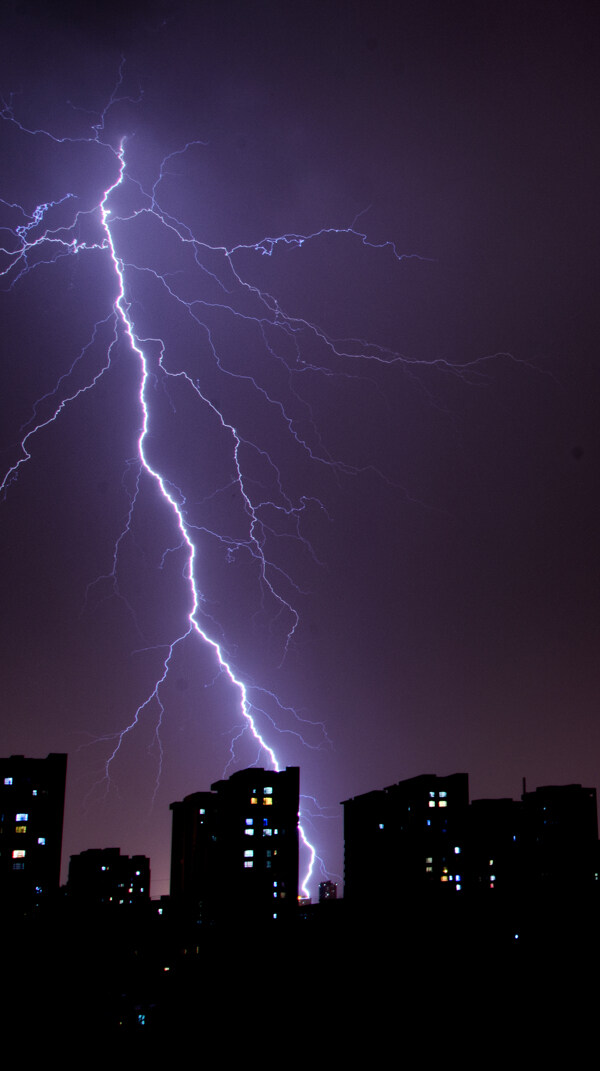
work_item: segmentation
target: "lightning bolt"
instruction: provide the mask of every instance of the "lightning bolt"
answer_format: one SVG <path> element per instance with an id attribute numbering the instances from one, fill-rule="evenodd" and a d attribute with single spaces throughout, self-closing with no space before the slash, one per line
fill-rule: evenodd
<path id="1" fill-rule="evenodd" d="M 228 417 L 226 405 L 216 399 L 208 368 L 233 389 L 251 390 L 259 413 L 267 413 L 305 460 L 340 477 L 370 472 L 389 482 L 387 475 L 372 466 L 359 467 L 328 451 L 302 386 L 318 378 L 363 379 L 370 364 L 408 364 L 405 356 L 362 339 L 333 339 L 319 325 L 286 311 L 276 297 L 247 279 L 243 267 L 251 256 L 296 253 L 306 244 L 342 236 L 400 262 L 406 258 L 392 242 L 372 243 L 356 218 L 350 226 L 262 238 L 251 244 L 211 246 L 199 240 L 185 223 L 163 205 L 163 187 L 191 153 L 202 150 L 203 142 L 192 141 L 163 158 L 152 186 L 144 185 L 128 165 L 127 138 L 112 138 L 107 131 L 109 115 L 119 103 L 139 100 L 122 94 L 124 65 L 105 108 L 83 135 L 60 137 L 47 130 L 29 128 L 17 120 L 12 101 L 3 102 L 0 117 L 28 138 L 43 139 L 60 148 L 80 142 L 109 161 L 113 177 L 97 198 L 85 203 L 72 191 L 28 209 L 13 201 L 1 201 L 6 239 L 0 248 L 0 277 L 9 291 L 31 272 L 46 271 L 63 258 L 100 257 L 109 264 L 114 286 L 109 311 L 92 326 L 87 342 L 51 391 L 36 402 L 0 484 L 4 495 L 33 455 L 35 444 L 64 411 L 97 385 L 125 349 L 137 364 L 139 426 L 135 456 L 126 462 L 129 509 L 115 544 L 111 573 L 95 582 L 110 581 L 112 594 L 122 597 L 118 585 L 118 562 L 123 543 L 131 533 L 135 510 L 149 484 L 156 490 L 175 531 L 175 543 L 164 552 L 181 556 L 187 604 L 182 630 L 160 648 L 160 670 L 126 727 L 100 739 L 108 745 L 102 780 L 108 787 L 111 767 L 123 743 L 150 711 L 154 711 L 158 788 L 162 765 L 161 725 L 166 712 L 161 694 L 177 651 L 188 642 L 197 641 L 212 654 L 216 678 L 225 678 L 236 697 L 239 725 L 232 735 L 227 769 L 237 761 L 236 747 L 241 739 L 252 741 L 258 762 L 280 769 L 275 740 L 284 733 L 306 747 L 330 745 L 324 725 L 311 722 L 237 669 L 235 654 L 202 593 L 200 547 L 215 542 L 229 562 L 243 555 L 251 564 L 259 590 L 261 611 L 282 631 L 281 656 L 284 660 L 301 621 L 294 597 L 305 594 L 276 551 L 293 539 L 315 563 L 320 564 L 311 543 L 302 532 L 305 517 L 328 512 L 318 496 L 294 497 L 287 492 L 282 467 L 276 463 L 269 435 L 259 436 L 260 416 L 246 421 L 252 431 L 245 431 L 238 401 Z M 213 502 L 230 491 L 236 495 L 238 531 L 220 529 L 203 517 L 201 508 L 169 477 L 152 440 L 158 422 L 157 399 L 175 407 L 171 392 L 183 390 L 214 430 L 215 441 L 229 457 L 229 477 L 209 495 Z M 165 337 L 154 337 L 140 326 L 146 312 L 139 297 L 140 282 L 145 280 L 193 328 L 198 352 L 186 367 L 179 365 Z M 220 336 L 223 317 L 259 339 L 269 372 L 226 358 Z M 300 834 L 308 860 L 301 893 L 307 896 L 315 862 L 327 873 L 305 831 L 312 815 L 301 813 Z M 168 267 L 160 266 L 154 239 L 159 232 Z M 126 255 L 126 234 L 142 251 L 133 256 Z M 452 366 L 453 373 L 467 376 L 471 366 Z"/>

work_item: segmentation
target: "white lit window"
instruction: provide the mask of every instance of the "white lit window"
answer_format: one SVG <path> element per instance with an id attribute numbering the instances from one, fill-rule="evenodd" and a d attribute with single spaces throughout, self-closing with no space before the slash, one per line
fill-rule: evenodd
<path id="1" fill-rule="evenodd" d="M 205 808 L 200 808 L 199 810 L 199 814 L 202 815 L 204 815 L 206 812 Z"/>
<path id="2" fill-rule="evenodd" d="M 37 789 L 33 789 L 32 792 L 32 794 L 35 798 L 38 794 L 38 790 Z M 12 784 L 12 780 L 11 778 L 11 782 Z"/>
<path id="3" fill-rule="evenodd" d="M 269 786 L 270 787 L 265 787 L 263 790 L 263 794 L 266 795 L 271 795 L 272 797 L 273 792 L 273 788 Z"/>
<path id="4" fill-rule="evenodd" d="M 253 857 L 254 853 L 254 850 L 250 849 L 244 851 L 244 857 L 247 858 Z"/>
<path id="5" fill-rule="evenodd" d="M 447 807 L 447 800 L 439 800 L 438 803 L 438 807 L 442 808 L 443 807 Z"/>
<path id="6" fill-rule="evenodd" d="M 433 862 L 433 857 L 426 857 L 426 863 L 428 864 L 432 864 Z"/>
<path id="7" fill-rule="evenodd" d="M 244 867 L 247 868 L 252 868 L 253 866 L 253 861 L 251 860 L 245 860 L 244 863 Z"/>
<path id="8" fill-rule="evenodd" d="M 454 849 L 454 854 L 459 854 L 461 853 L 461 849 L 460 846 L 455 846 Z"/>
<path id="9" fill-rule="evenodd" d="M 20 812 L 15 815 L 15 821 L 18 822 L 27 822 L 28 820 L 28 813 Z"/>
<path id="10" fill-rule="evenodd" d="M 135 876 L 141 876 L 141 872 L 140 871 L 136 871 L 135 874 Z"/>
<path id="11" fill-rule="evenodd" d="M 447 792 L 445 791 L 440 791 L 439 793 L 439 797 L 442 798 L 446 798 L 447 796 Z"/>
<path id="12" fill-rule="evenodd" d="M 277 881 L 273 881 L 273 886 L 274 888 L 277 887 L 278 883 Z"/>
<path id="13" fill-rule="evenodd" d="M 245 821 L 245 825 L 247 826 L 251 826 L 255 823 L 254 822 L 253 818 L 246 818 Z"/>
<path id="14" fill-rule="evenodd" d="M 16 849 L 12 851 L 12 859 L 21 859 L 25 857 L 26 853 L 25 849 Z"/>
<path id="15" fill-rule="evenodd" d="M 382 830 L 384 829 L 384 823 L 379 823 L 379 829 Z"/>
<path id="16" fill-rule="evenodd" d="M 255 831 L 254 830 L 253 828 L 248 828 L 244 830 L 245 835 L 253 836 Z"/>
<path id="17" fill-rule="evenodd" d="M 434 799 L 435 797 L 435 793 L 434 791 L 430 791 L 429 794 L 430 799 Z"/>
<path id="18" fill-rule="evenodd" d="M 12 785 L 13 783 L 13 778 L 9 776 L 4 778 L 4 785 Z"/>
<path id="19" fill-rule="evenodd" d="M 43 836 L 39 837 L 38 837 L 37 841 L 38 845 L 45 845 L 46 843 L 46 838 Z"/>
<path id="20" fill-rule="evenodd" d="M 431 808 L 435 807 L 435 800 L 431 800 L 430 798 L 428 806 Z"/>
<path id="21" fill-rule="evenodd" d="M 263 836 L 271 836 L 273 831 L 269 828 L 263 828 Z"/>

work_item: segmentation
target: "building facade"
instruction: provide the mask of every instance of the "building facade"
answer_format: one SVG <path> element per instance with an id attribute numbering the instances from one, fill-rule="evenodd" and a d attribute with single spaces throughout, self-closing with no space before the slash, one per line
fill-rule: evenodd
<path id="1" fill-rule="evenodd" d="M 278 773 L 256 768 L 239 771 L 228 779 L 212 783 L 210 792 L 194 793 L 171 805 L 173 821 L 171 868 L 171 897 L 198 920 L 209 923 L 282 920 L 294 913 L 298 892 L 298 855 L 299 767 L 290 767 Z"/>
<path id="2" fill-rule="evenodd" d="M 67 891 L 70 899 L 82 907 L 140 907 L 150 902 L 150 860 L 141 854 L 130 857 L 121 854 L 119 848 L 107 848 L 105 849 L 89 849 L 77 855 L 71 856 L 69 870 Z"/>
<path id="3" fill-rule="evenodd" d="M 50 754 L 44 759 L 33 759 L 18 755 L 0 759 L 0 899 L 5 909 L 21 914 L 37 913 L 59 891 L 67 758 L 67 754 Z"/>

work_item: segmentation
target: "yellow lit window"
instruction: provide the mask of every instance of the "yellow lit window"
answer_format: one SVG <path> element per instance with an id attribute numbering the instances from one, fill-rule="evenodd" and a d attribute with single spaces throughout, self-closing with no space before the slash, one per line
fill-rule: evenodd
<path id="1" fill-rule="evenodd" d="M 15 833 L 26 833 L 28 827 L 24 824 L 19 824 L 21 825 L 16 825 L 15 829 Z"/>
<path id="2" fill-rule="evenodd" d="M 252 796 L 250 800 L 250 802 L 252 805 L 256 805 L 257 803 L 257 798 L 256 796 Z"/>
<path id="3" fill-rule="evenodd" d="M 268 806 L 272 805 L 273 801 L 272 797 L 266 796 L 264 797 L 263 798 L 263 805 Z"/>

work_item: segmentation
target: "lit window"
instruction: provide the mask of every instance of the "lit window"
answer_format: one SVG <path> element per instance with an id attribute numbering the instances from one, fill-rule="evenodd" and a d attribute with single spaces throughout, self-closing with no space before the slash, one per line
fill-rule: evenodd
<path id="1" fill-rule="evenodd" d="M 379 823 L 379 829 L 382 830 L 384 829 L 384 823 Z"/>
<path id="2" fill-rule="evenodd" d="M 256 805 L 257 803 L 257 798 L 256 796 L 252 796 L 250 800 L 251 805 Z"/>
<path id="3" fill-rule="evenodd" d="M 26 833 L 28 827 L 24 824 L 20 824 L 15 826 L 15 833 Z"/>
<path id="4" fill-rule="evenodd" d="M 245 825 L 247 826 L 251 826 L 255 823 L 254 822 L 253 818 L 246 818 L 245 821 Z"/>
<path id="5" fill-rule="evenodd" d="M 434 799 L 435 797 L 435 793 L 434 791 L 430 791 L 429 794 L 430 799 Z"/>
<path id="6" fill-rule="evenodd" d="M 38 845 L 42 845 L 42 846 L 46 844 L 46 838 L 43 836 L 39 837 L 38 837 L 37 841 Z"/>
<path id="7" fill-rule="evenodd" d="M 19 859 L 24 858 L 26 853 L 24 849 L 15 849 L 12 853 L 12 858 L 15 859 Z"/>
<path id="8" fill-rule="evenodd" d="M 277 887 L 278 883 L 277 881 L 273 881 L 273 886 L 274 888 Z"/>
<path id="9" fill-rule="evenodd" d="M 439 797 L 442 798 L 446 798 L 447 796 L 447 792 L 445 791 L 440 791 L 439 793 Z"/>
<path id="10" fill-rule="evenodd" d="M 253 866 L 253 861 L 251 860 L 245 860 L 244 863 L 244 867 L 247 868 L 252 868 Z"/>
<path id="11" fill-rule="evenodd" d="M 254 853 L 254 850 L 250 849 L 244 851 L 244 857 L 249 858 L 249 857 L 253 857 Z"/>
<path id="12" fill-rule="evenodd" d="M 428 865 L 427 867 L 426 865 L 426 872 L 428 873 L 432 873 L 433 871 L 433 867 Z"/>
<path id="13" fill-rule="evenodd" d="M 491 882 L 495 882 L 496 881 L 496 877 L 495 874 L 491 874 L 490 876 L 490 880 Z"/>
<path id="14" fill-rule="evenodd" d="M 38 790 L 37 789 L 33 789 L 32 792 L 32 794 L 35 798 L 38 794 Z M 11 782 L 12 784 L 12 780 L 11 778 Z"/>
<path id="15" fill-rule="evenodd" d="M 460 846 L 455 846 L 454 849 L 454 854 L 459 854 L 461 853 L 461 849 Z"/>
<path id="16" fill-rule="evenodd" d="M 431 808 L 435 807 L 435 800 L 429 800 L 429 807 Z"/>
<path id="17" fill-rule="evenodd" d="M 489 866 L 493 866 L 494 862 L 494 860 L 493 859 L 489 859 Z"/>
<path id="18" fill-rule="evenodd" d="M 428 864 L 432 864 L 433 862 L 433 858 L 431 857 L 426 857 L 426 863 Z"/>
<path id="19" fill-rule="evenodd" d="M 42 894 L 42 890 L 43 891 L 41 886 L 37 885 L 36 887 L 35 885 L 35 893 L 38 895 Z"/>
<path id="20" fill-rule="evenodd" d="M 442 808 L 443 807 L 447 807 L 447 800 L 439 800 L 438 803 L 438 807 Z"/>
<path id="21" fill-rule="evenodd" d="M 461 890 L 462 887 L 460 883 L 457 882 L 456 886 L 456 890 L 458 891 Z"/>
<path id="22" fill-rule="evenodd" d="M 9 776 L 4 778 L 4 785 L 12 785 L 13 783 L 13 778 Z"/>
<path id="23" fill-rule="evenodd" d="M 273 831 L 269 828 L 263 828 L 262 832 L 263 836 L 271 836 Z"/>
<path id="24" fill-rule="evenodd" d="M 15 821 L 18 822 L 27 822 L 28 820 L 28 813 L 17 813 L 15 816 Z"/>
<path id="25" fill-rule="evenodd" d="M 264 798 L 263 796 L 263 805 L 268 806 L 272 805 L 273 801 L 272 797 L 265 796 Z"/>
<path id="26" fill-rule="evenodd" d="M 206 812 L 205 808 L 200 808 L 199 810 L 199 814 L 202 815 L 204 815 Z"/>
<path id="27" fill-rule="evenodd" d="M 141 876 L 141 872 L 140 871 L 136 871 L 135 874 L 135 876 Z"/>
<path id="28" fill-rule="evenodd" d="M 446 882 L 448 881 L 448 877 L 447 874 L 445 874 L 441 876 L 440 881 L 442 882 Z"/>
<path id="29" fill-rule="evenodd" d="M 276 891 L 274 891 L 273 894 L 273 898 L 277 898 L 278 895 Z"/>
<path id="30" fill-rule="evenodd" d="M 245 835 L 253 836 L 255 831 L 254 830 L 253 828 L 248 828 L 244 830 Z"/>
<path id="31" fill-rule="evenodd" d="M 265 787 L 263 790 L 263 794 L 266 795 L 271 795 L 272 797 L 273 792 L 273 788 L 271 787 Z"/>
<path id="32" fill-rule="evenodd" d="M 273 913 L 272 917 L 273 919 L 277 919 L 277 913 Z"/>

